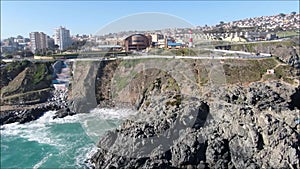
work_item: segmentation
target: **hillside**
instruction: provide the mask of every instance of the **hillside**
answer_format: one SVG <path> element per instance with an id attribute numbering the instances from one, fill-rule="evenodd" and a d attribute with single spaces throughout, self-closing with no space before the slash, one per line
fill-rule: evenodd
<path id="1" fill-rule="evenodd" d="M 210 26 L 200 27 L 200 29 L 206 32 L 217 31 L 233 32 L 242 31 L 248 31 L 263 32 L 267 31 L 272 32 L 298 30 L 299 32 L 300 24 L 300 14 L 295 13 L 287 14 L 282 14 L 284 13 L 270 16 L 262 16 L 250 18 L 246 18 L 230 22 L 222 21 L 221 20 L 219 24 L 212 26 Z"/>
<path id="2" fill-rule="evenodd" d="M 2 73 L 1 80 L 1 105 L 9 105 L 30 104 L 40 103 L 46 101 L 50 95 L 50 89 L 52 82 L 52 77 L 53 71 L 50 63 L 34 63 L 27 61 L 20 62 L 14 62 L 5 64 L 1 69 L 1 75 Z"/>
<path id="3" fill-rule="evenodd" d="M 107 63 L 102 70 L 110 70 L 98 77 L 107 84 L 105 89 L 96 85 L 96 92 L 101 93 L 97 99 L 100 103 L 110 101 L 114 103 L 124 102 L 134 106 L 139 112 L 135 117 L 131 117 L 123 122 L 117 129 L 107 132 L 99 141 L 97 151 L 90 160 L 96 168 L 216 168 L 299 168 L 299 117 L 300 105 L 298 101 L 300 97 L 299 88 L 299 74 L 292 74 L 298 70 L 272 58 L 258 60 L 254 59 L 218 60 L 194 60 L 150 59 L 128 60 L 117 63 Z M 266 69 L 275 69 L 274 77 L 271 81 L 266 73 Z M 102 87 L 104 83 L 97 83 Z"/>
<path id="4" fill-rule="evenodd" d="M 135 105 L 141 96 L 143 91 L 149 87 L 155 80 L 159 80 L 161 84 L 164 84 L 163 88 L 181 89 L 185 94 L 195 94 L 194 91 L 203 89 L 203 87 L 211 85 L 215 83 L 218 85 L 241 85 L 246 86 L 253 82 L 263 82 L 271 80 L 275 80 L 295 86 L 299 85 L 299 70 L 281 62 L 275 58 L 267 58 L 265 59 L 235 59 L 213 60 L 196 60 L 188 59 L 184 60 L 160 59 L 142 59 L 119 61 L 111 61 L 103 64 L 101 71 L 98 72 L 96 84 L 96 98 L 98 103 L 109 101 L 129 103 Z M 267 74 L 267 69 L 274 69 L 274 74 Z"/>
<path id="5" fill-rule="evenodd" d="M 70 104 L 68 108 L 63 109 L 55 104 L 50 104 L 45 107 L 27 110 L 19 115 L 19 113 L 1 112 L 1 125 L 16 122 L 24 123 L 41 117 L 46 110 L 59 110 L 58 118 L 77 113 L 86 113 L 98 105 L 102 107 L 129 106 L 137 110 L 138 114 L 123 121 L 117 129 L 107 132 L 100 139 L 96 153 L 91 157 L 90 162 L 97 168 L 225 168 L 299 168 L 299 114 L 300 106 L 299 73 L 298 69 L 282 62 L 276 58 L 265 58 L 263 59 L 159 59 L 105 60 L 98 62 L 84 61 L 74 62 L 72 67 L 74 71 L 72 87 L 70 93 Z M 42 94 L 49 89 L 51 70 L 51 63 L 31 63 L 16 71 L 20 72 L 0 90 L 5 104 L 19 104 L 20 99 L 24 99 L 27 104 L 40 102 L 50 96 Z M 267 69 L 273 69 L 275 74 L 268 74 Z M 8 65 L 1 68 L 11 71 Z"/>

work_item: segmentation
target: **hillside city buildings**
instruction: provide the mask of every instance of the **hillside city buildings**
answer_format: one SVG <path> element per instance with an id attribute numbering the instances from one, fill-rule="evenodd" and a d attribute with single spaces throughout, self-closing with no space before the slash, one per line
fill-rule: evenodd
<path id="1" fill-rule="evenodd" d="M 8 54 L 15 55 L 20 51 L 31 51 L 36 55 L 41 54 L 45 55 L 53 53 L 59 53 L 69 50 L 67 51 L 75 52 L 79 50 L 90 51 L 88 50 L 97 51 L 113 46 L 119 50 L 129 51 L 134 50 L 144 50 L 150 48 L 171 48 L 198 47 L 196 46 L 202 43 L 217 42 L 233 43 L 263 41 L 274 40 L 280 38 L 277 34 L 279 33 L 291 31 L 299 35 L 300 23 L 300 15 L 293 12 L 290 14 L 280 14 L 272 16 L 264 16 L 253 18 L 248 18 L 241 20 L 229 22 L 227 23 L 222 21 L 218 24 L 213 26 L 198 26 L 194 28 L 173 28 L 161 30 L 139 31 L 130 31 L 106 34 L 107 35 L 79 35 L 71 36 L 70 32 L 67 28 L 60 26 L 54 30 L 54 35 L 51 37 L 42 32 L 31 32 L 28 39 L 21 36 L 9 38 L 1 41 L 1 55 L 4 56 Z M 88 43 L 84 45 L 87 41 Z"/>

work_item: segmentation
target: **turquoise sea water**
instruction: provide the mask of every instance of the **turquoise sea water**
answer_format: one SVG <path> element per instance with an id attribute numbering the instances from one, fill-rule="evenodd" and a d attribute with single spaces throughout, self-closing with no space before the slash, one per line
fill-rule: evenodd
<path id="1" fill-rule="evenodd" d="M 1 127 L 1 168 L 72 168 L 89 168 L 89 164 L 85 161 L 96 151 L 96 144 L 105 131 L 116 128 L 122 120 L 131 115 L 135 114 L 134 111 L 125 109 L 121 110 L 107 109 L 96 109 L 86 114 L 80 114 L 59 119 L 52 119 L 55 112 L 53 111 L 46 112 L 40 119 L 24 124 L 20 124 L 16 123 L 5 125 Z"/>

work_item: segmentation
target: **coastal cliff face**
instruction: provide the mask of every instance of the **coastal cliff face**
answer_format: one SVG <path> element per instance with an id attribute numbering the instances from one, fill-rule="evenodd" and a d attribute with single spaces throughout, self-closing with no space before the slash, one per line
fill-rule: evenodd
<path id="1" fill-rule="evenodd" d="M 33 104 L 44 102 L 50 97 L 52 75 L 53 71 L 50 63 L 34 63 L 27 61 L 18 62 L 8 63 L 1 67 L 1 105 Z"/>
<path id="2" fill-rule="evenodd" d="M 137 117 L 125 121 L 119 128 L 106 134 L 98 143 L 99 150 L 91 159 L 97 168 L 208 168 L 299 168 L 299 109 L 299 104 L 292 96 L 296 96 L 299 100 L 299 91 L 277 82 L 267 84 L 261 83 L 254 83 L 245 88 L 237 86 L 230 88 L 219 88 L 211 89 L 208 97 L 203 99 L 186 97 L 175 92 L 162 92 L 161 87 L 156 82 L 145 92 L 146 97 L 139 109 L 140 113 Z"/>
<path id="3" fill-rule="evenodd" d="M 261 43 L 257 44 L 237 45 L 232 45 L 232 50 L 245 51 L 252 52 L 269 53 L 276 57 L 283 62 L 288 64 L 291 66 L 299 69 L 300 67 L 300 62 L 299 58 L 300 50 L 300 44 L 299 37 L 295 37 L 291 39 L 286 41 L 274 42 Z"/>
<path id="4" fill-rule="evenodd" d="M 73 65 L 73 78 L 71 86 L 70 96 L 69 97 L 70 103 L 69 107 L 72 112 L 81 113 L 89 113 L 89 111 L 97 106 L 96 98 L 95 93 L 95 83 L 96 79 L 95 78 L 99 68 L 100 62 L 99 62 L 93 61 L 95 62 L 74 62 Z"/>
<path id="5" fill-rule="evenodd" d="M 259 77 L 242 78 L 237 81 L 233 80 L 218 83 L 211 80 L 215 75 L 216 79 L 220 72 L 216 72 L 214 63 L 194 62 L 188 62 L 193 73 L 194 80 L 190 81 L 186 79 L 176 77 L 169 71 L 153 67 L 134 71 L 143 64 L 137 62 L 133 63 L 120 63 L 118 68 L 121 73 L 113 76 L 109 75 L 104 77 L 111 78 L 110 99 L 126 102 L 135 106 L 139 112 L 137 116 L 125 120 L 120 127 L 105 134 L 98 143 L 98 150 L 90 160 L 96 168 L 300 168 L 299 160 L 300 154 L 299 143 L 300 139 L 299 134 L 300 129 L 299 118 L 300 99 L 299 87 L 293 83 L 286 83 L 283 79 L 265 80 L 262 72 L 277 65 L 271 61 L 267 64 L 258 62 L 253 63 L 261 69 L 254 70 L 259 73 Z M 227 66 L 224 73 L 224 77 L 234 76 L 234 70 L 244 69 L 247 64 L 254 64 L 243 61 L 244 67 L 224 62 L 223 68 Z M 185 81 L 190 83 L 189 88 L 180 88 Z M 289 77 L 299 79 L 297 73 Z M 115 79 L 118 83 L 113 83 Z"/>
<path id="6" fill-rule="evenodd" d="M 98 143 L 98 150 L 90 160 L 98 168 L 300 168 L 298 160 L 300 156 L 299 143 L 300 139 L 299 134 L 300 129 L 299 114 L 300 105 L 299 70 L 279 62 L 275 58 L 268 59 L 214 60 L 208 61 L 193 60 L 159 59 L 149 60 L 141 59 L 126 61 L 81 62 L 73 66 L 73 70 L 77 70 L 73 76 L 70 99 L 72 103 L 60 117 L 75 113 L 85 113 L 97 105 L 104 106 L 117 106 L 122 103 L 132 106 L 139 111 L 137 115 L 124 121 L 120 127 L 105 134 Z M 1 84 L 5 84 L 1 91 L 1 95 L 12 100 L 13 97 L 19 98 L 21 92 L 30 99 L 43 98 L 35 93 L 48 89 L 47 76 L 51 71 L 46 64 L 31 64 L 7 76 Z M 55 107 L 59 99 L 45 107 L 25 110 L 18 113 L 1 112 L 1 125 L 18 121 L 22 123 L 37 119 L 46 111 L 50 109 L 59 109 L 63 107 Z M 271 75 L 265 73 L 267 69 L 274 69 L 275 73 Z M 30 82 L 34 82 L 38 85 L 32 86 Z"/>

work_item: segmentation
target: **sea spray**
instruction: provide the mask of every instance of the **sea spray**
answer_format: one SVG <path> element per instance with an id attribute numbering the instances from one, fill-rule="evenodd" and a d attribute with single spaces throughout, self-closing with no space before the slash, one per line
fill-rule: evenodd
<path id="1" fill-rule="evenodd" d="M 56 111 L 48 111 L 40 119 L 24 124 L 14 123 L 1 126 L 1 168 L 7 168 L 11 167 L 16 168 L 88 168 L 90 167 L 87 161 L 96 150 L 97 148 L 95 145 L 103 134 L 108 130 L 116 128 L 124 119 L 131 115 L 135 115 L 135 111 L 128 109 L 93 109 L 90 113 L 82 114 L 77 114 L 73 116 L 69 116 L 62 118 L 52 119 Z"/>

